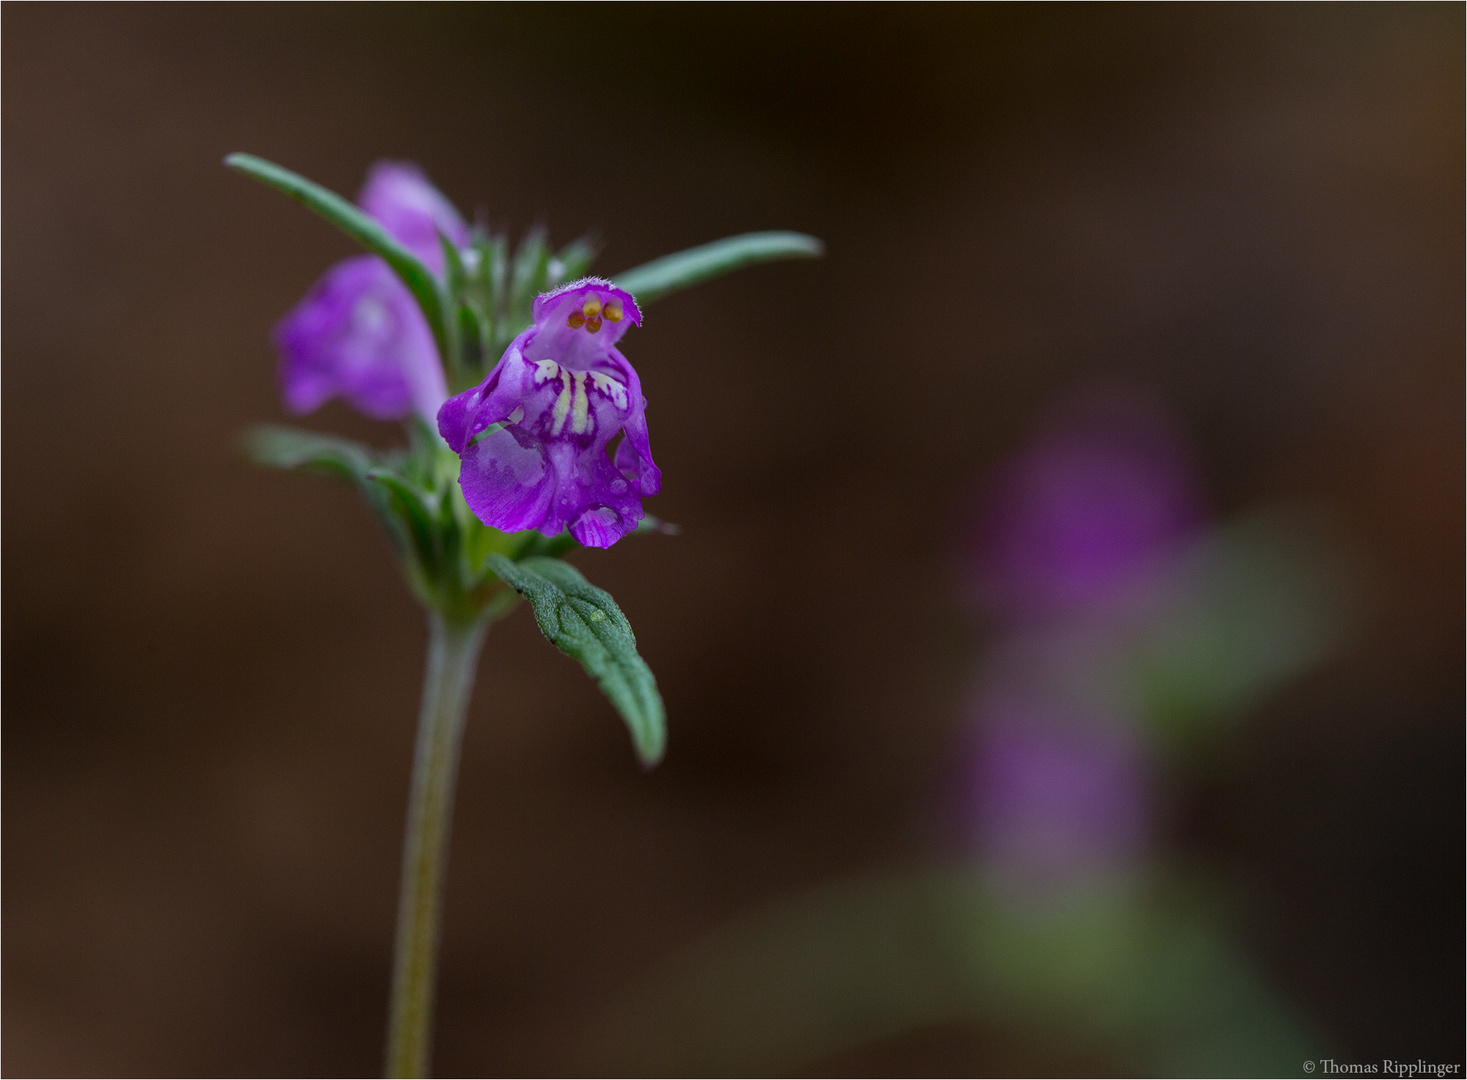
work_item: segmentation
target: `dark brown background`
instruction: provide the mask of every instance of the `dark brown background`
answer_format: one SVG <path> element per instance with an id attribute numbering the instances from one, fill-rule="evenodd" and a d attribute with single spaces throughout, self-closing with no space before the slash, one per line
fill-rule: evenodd
<path id="1" fill-rule="evenodd" d="M 245 424 L 279 418 L 268 328 L 348 243 L 297 207 L 219 167 L 225 152 L 248 149 L 352 194 L 377 156 L 417 159 L 454 200 L 517 232 L 539 218 L 562 241 L 600 227 L 607 272 L 736 230 L 796 227 L 827 239 L 826 261 L 759 269 L 660 303 L 626 345 L 649 392 L 654 445 L 667 485 L 650 509 L 685 530 L 577 557 L 624 604 L 667 698 L 673 732 L 667 764 L 643 776 L 609 708 L 521 613 L 492 632 L 468 732 L 447 910 L 438 1069 L 446 1075 L 567 1070 L 574 1037 L 633 980 L 728 916 L 800 887 L 931 852 L 960 696 L 978 644 L 952 597 L 951 542 L 970 480 L 1018 443 L 1042 403 L 1077 382 L 1120 379 L 1164 394 L 1194 433 L 1218 515 L 1290 498 L 1332 511 L 1362 558 L 1372 601 L 1366 631 L 1346 655 L 1269 703 L 1232 740 L 1218 778 L 1189 792 L 1171 843 L 1211 861 L 1236 893 L 1242 939 L 1269 976 L 1355 1058 L 1462 1059 L 1463 11 L 1461 7 L 188 7 L 7 5 L 4 14 L 4 1069 L 9 1075 L 368 1074 L 378 1068 L 401 821 L 425 630 L 365 512 L 345 488 L 251 470 L 233 448 Z M 985 1044 L 938 1032 L 873 1051 L 873 1070 L 983 1072 Z M 332 405 L 310 423 L 385 442 L 395 434 Z"/>

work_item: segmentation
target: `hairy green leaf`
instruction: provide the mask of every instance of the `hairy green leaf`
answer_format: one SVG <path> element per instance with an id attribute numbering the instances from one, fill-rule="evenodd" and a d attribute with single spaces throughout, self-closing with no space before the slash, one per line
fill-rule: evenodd
<path id="1" fill-rule="evenodd" d="M 331 473 L 359 482 L 365 478 L 365 474 L 378 464 L 371 450 L 364 445 L 344 438 L 276 425 L 259 425 L 248 430 L 244 435 L 243 444 L 246 454 L 259 464 L 282 469 L 312 468 Z"/>
<path id="2" fill-rule="evenodd" d="M 529 306 L 536 295 L 543 291 L 550 254 L 546 241 L 548 236 L 543 226 L 534 226 L 522 241 L 516 252 L 511 273 L 509 308 L 512 315 L 522 313 L 528 315 Z"/>
<path id="3" fill-rule="evenodd" d="M 388 469 L 376 468 L 365 473 L 365 480 L 381 488 L 388 504 L 405 527 L 420 565 L 431 578 L 441 555 L 436 540 L 440 533 L 419 491 L 402 477 Z"/>
<path id="4" fill-rule="evenodd" d="M 444 258 L 444 285 L 451 300 L 460 300 L 464 295 L 467 277 L 462 255 L 452 241 L 439 230 L 438 237 L 440 248 Z"/>
<path id="5" fill-rule="evenodd" d="M 291 197 L 336 226 L 369 251 L 383 258 L 413 294 L 431 326 L 441 357 L 452 357 L 456 329 L 445 289 L 437 278 L 422 262 L 395 239 L 377 222 L 341 196 L 289 170 L 252 155 L 234 152 L 225 158 L 225 165 L 257 180 Z"/>
<path id="6" fill-rule="evenodd" d="M 822 241 L 808 235 L 792 232 L 757 232 L 737 235 L 660 258 L 614 276 L 615 283 L 633 294 L 640 303 L 648 303 L 670 293 L 749 265 L 783 259 L 820 257 L 824 251 Z"/>
<path id="7" fill-rule="evenodd" d="M 655 765 L 663 755 L 666 737 L 665 712 L 652 672 L 637 652 L 632 629 L 610 594 L 590 584 L 573 566 L 553 558 L 532 557 L 516 563 L 499 553 L 489 556 L 489 566 L 498 577 L 531 603 L 539 628 L 558 649 L 579 661 L 627 723 L 640 761 L 647 766 Z"/>

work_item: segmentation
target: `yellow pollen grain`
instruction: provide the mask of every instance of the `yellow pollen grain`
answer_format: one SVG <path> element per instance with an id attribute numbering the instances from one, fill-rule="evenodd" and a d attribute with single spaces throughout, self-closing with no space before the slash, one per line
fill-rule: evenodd
<path id="1" fill-rule="evenodd" d="M 587 319 L 599 315 L 602 309 L 602 303 L 600 299 L 594 296 L 587 299 L 582 306 L 582 311 Z"/>
<path id="2" fill-rule="evenodd" d="M 574 395 L 571 410 L 571 429 L 574 434 L 584 434 L 592 429 L 592 422 L 589 412 L 589 403 L 586 388 L 586 374 L 583 372 L 574 374 Z"/>
<path id="3" fill-rule="evenodd" d="M 559 436 L 563 429 L 571 408 L 572 398 L 572 379 L 570 371 L 561 371 L 562 389 L 555 402 L 552 411 L 552 435 Z"/>
<path id="4" fill-rule="evenodd" d="M 613 323 L 619 323 L 623 315 L 623 307 L 618 301 L 610 301 L 605 305 L 604 314 L 605 319 Z"/>

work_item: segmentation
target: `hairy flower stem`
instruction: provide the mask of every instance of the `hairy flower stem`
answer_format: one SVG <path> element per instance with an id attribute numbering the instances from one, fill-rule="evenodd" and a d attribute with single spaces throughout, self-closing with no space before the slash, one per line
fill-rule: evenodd
<path id="1" fill-rule="evenodd" d="M 437 612 L 430 612 L 430 636 L 413 771 L 405 842 L 391 993 L 386 1065 L 386 1077 L 424 1077 L 428 1075 L 444 878 L 461 739 L 478 657 L 488 624 L 487 618 L 468 624 L 450 621 Z"/>

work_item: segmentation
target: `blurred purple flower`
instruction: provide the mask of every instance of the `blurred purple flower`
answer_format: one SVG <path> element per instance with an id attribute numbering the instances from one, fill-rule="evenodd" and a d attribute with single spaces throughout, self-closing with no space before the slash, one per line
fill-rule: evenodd
<path id="1" fill-rule="evenodd" d="M 1080 401 L 1061 413 L 1045 432 L 1001 470 L 969 567 L 979 594 L 1009 614 L 1052 615 L 1107 608 L 1150 577 L 1194 533 L 1202 518 L 1197 487 L 1183 446 L 1164 416 L 1141 400 L 1114 394 Z"/>
<path id="2" fill-rule="evenodd" d="M 1143 850 L 1149 828 L 1146 768 L 1134 733 L 1121 725 L 1099 725 L 1058 718 L 1030 705 L 990 702 L 979 709 L 977 738 L 970 761 L 969 818 L 980 846 L 999 868 L 1027 881 L 1067 881 L 1128 864 Z"/>
<path id="3" fill-rule="evenodd" d="M 298 414 L 312 411 L 334 396 L 343 397 L 360 412 L 377 419 L 400 419 L 414 412 L 431 422 L 448 389 L 430 328 L 409 291 L 379 257 L 366 255 L 347 259 L 333 266 L 275 329 L 274 338 L 280 357 L 280 378 L 286 406 Z M 459 247 L 468 243 L 469 230 L 455 209 L 416 166 L 407 163 L 379 162 L 371 168 L 358 204 L 436 273 L 443 269 L 439 232 Z"/>
<path id="4" fill-rule="evenodd" d="M 436 273 L 442 273 L 444 256 L 439 238 L 439 232 L 458 248 L 468 246 L 470 230 L 450 201 L 433 186 L 424 172 L 413 163 L 382 161 L 373 165 L 358 199 L 359 206 Z"/>
<path id="5" fill-rule="evenodd" d="M 641 314 L 632 296 L 601 278 L 582 278 L 535 299 L 532 325 L 517 337 L 482 384 L 447 401 L 437 415 L 440 433 L 461 458 L 460 483 L 469 506 L 484 523 L 507 532 L 534 529 L 551 536 L 568 528 L 577 541 L 588 547 L 607 547 L 634 528 L 643 516 L 640 496 L 658 493 L 662 477 L 651 456 L 640 382 L 634 369 L 614 346 L 629 325 L 640 325 Z M 620 432 L 625 432 L 612 460 L 608 455 L 608 443 Z"/>

